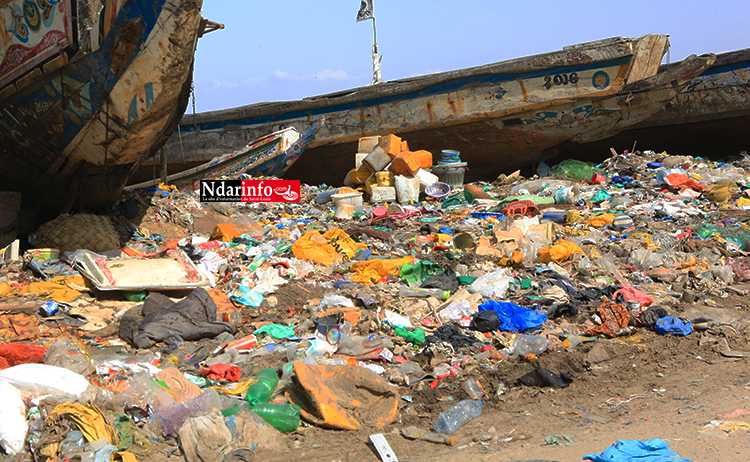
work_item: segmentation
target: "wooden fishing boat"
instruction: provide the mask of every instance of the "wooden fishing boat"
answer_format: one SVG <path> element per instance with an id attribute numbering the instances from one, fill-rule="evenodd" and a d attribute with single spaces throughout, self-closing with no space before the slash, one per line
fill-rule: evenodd
<path id="1" fill-rule="evenodd" d="M 750 48 L 718 54 L 713 65 L 690 82 L 685 89 L 651 116 L 614 136 L 598 142 L 585 145 L 573 144 L 561 147 L 560 154 L 566 156 L 577 155 L 594 156 L 598 153 L 608 153 L 611 146 L 620 152 L 625 149 L 631 149 L 634 144 L 640 148 L 679 154 L 724 158 L 737 155 L 741 151 L 749 151 L 750 147 L 746 133 L 750 118 Z M 660 71 L 666 71 L 682 64 L 679 62 L 662 66 Z"/>
<path id="2" fill-rule="evenodd" d="M 38 212 L 38 219 L 48 218 L 62 211 L 95 209 L 109 205 L 119 198 L 132 164 L 142 157 L 156 152 L 175 129 L 184 112 L 188 100 L 196 41 L 206 23 L 201 17 L 202 0 L 0 0 L 0 166 L 0 190 L 22 192 L 24 209 Z"/>
<path id="3" fill-rule="evenodd" d="M 280 177 L 298 160 L 318 131 L 319 123 L 315 123 L 303 137 L 292 127 L 265 136 L 253 141 L 243 148 L 234 152 L 216 157 L 206 164 L 167 176 L 167 184 L 176 186 L 180 191 L 199 191 L 201 180 L 231 177 L 236 177 L 241 174 L 253 176 L 271 176 Z M 130 190 L 153 187 L 161 183 L 161 178 L 127 186 L 124 190 Z"/>
<path id="4" fill-rule="evenodd" d="M 217 154 L 228 146 L 243 144 L 255 137 L 290 125 L 302 130 L 318 117 L 325 116 L 328 122 L 309 146 L 306 155 L 286 174 L 307 182 L 340 183 L 349 169 L 353 168 L 357 139 L 364 136 L 394 133 L 407 140 L 412 150 L 425 149 L 436 154 L 445 149 L 461 150 L 461 158 L 469 164 L 468 177 L 489 177 L 536 161 L 544 151 L 566 141 L 591 141 L 609 136 L 650 116 L 683 89 L 688 82 L 712 63 L 713 56 L 693 57 L 660 76 L 656 73 L 668 46 L 667 36 L 653 34 L 635 39 L 615 38 L 567 47 L 560 51 L 466 69 L 394 81 L 295 101 L 264 103 L 224 110 L 184 116 L 178 133 L 174 133 L 164 148 L 171 164 L 183 156 L 190 161 Z"/>

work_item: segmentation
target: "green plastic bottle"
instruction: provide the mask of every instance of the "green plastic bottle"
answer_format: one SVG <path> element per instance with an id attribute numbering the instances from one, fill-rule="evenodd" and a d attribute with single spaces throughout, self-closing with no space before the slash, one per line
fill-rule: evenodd
<path id="1" fill-rule="evenodd" d="M 284 433 L 290 432 L 296 430 L 300 425 L 301 408 L 297 405 L 293 404 L 263 403 L 256 403 L 251 411 L 255 413 L 277 430 Z"/>
<path id="2" fill-rule="evenodd" d="M 134 302 L 140 302 L 145 301 L 146 297 L 147 299 L 148 294 L 149 293 L 144 290 L 137 292 L 127 291 L 129 292 L 123 292 L 124 298 L 129 301 Z"/>
<path id="3" fill-rule="evenodd" d="M 267 403 L 272 395 L 279 381 L 279 378 L 274 368 L 266 368 L 259 371 L 256 376 L 256 382 L 247 389 L 246 398 L 251 407 L 258 403 Z"/>

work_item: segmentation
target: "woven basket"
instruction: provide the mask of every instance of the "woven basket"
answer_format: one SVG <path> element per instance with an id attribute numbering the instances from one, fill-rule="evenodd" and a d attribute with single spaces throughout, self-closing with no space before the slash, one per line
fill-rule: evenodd
<path id="1" fill-rule="evenodd" d="M 99 252 L 115 249 L 119 247 L 119 237 L 109 218 L 105 216 L 89 214 L 76 214 L 71 216 L 62 216 L 43 224 L 36 232 L 35 247 L 40 248 L 56 248 L 62 251 L 72 251 L 80 249 L 86 249 Z"/>

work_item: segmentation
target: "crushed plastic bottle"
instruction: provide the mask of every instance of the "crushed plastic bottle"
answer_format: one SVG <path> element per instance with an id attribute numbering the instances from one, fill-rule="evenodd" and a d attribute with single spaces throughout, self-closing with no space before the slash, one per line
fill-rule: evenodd
<path id="1" fill-rule="evenodd" d="M 483 397 L 485 393 L 484 390 L 479 383 L 477 379 L 469 378 L 463 383 L 461 388 L 473 399 L 478 399 Z"/>
<path id="2" fill-rule="evenodd" d="M 263 403 L 256 403 L 251 410 L 280 432 L 285 433 L 296 430 L 300 425 L 301 408 L 297 405 L 293 404 Z"/>
<path id="3" fill-rule="evenodd" d="M 433 426 L 433 430 L 438 433 L 447 434 L 452 434 L 467 423 L 476 418 L 481 414 L 482 406 L 482 402 L 474 400 L 465 400 L 458 403 L 451 408 L 441 413 L 436 420 Z"/>
<path id="4" fill-rule="evenodd" d="M 397 294 L 401 297 L 415 297 L 426 298 L 431 296 L 437 298 L 441 300 L 446 300 L 450 297 L 450 293 L 451 292 L 436 288 L 414 288 L 400 287 Z"/>
<path id="5" fill-rule="evenodd" d="M 542 336 L 528 335 L 518 335 L 511 346 L 502 351 L 512 359 L 515 359 L 519 357 L 526 357 L 529 355 L 533 355 L 537 356 L 546 351 L 549 347 L 550 343 L 548 339 Z"/>
<path id="6" fill-rule="evenodd" d="M 246 398 L 247 402 L 252 406 L 262 402 L 268 402 L 272 395 L 279 381 L 279 378 L 275 370 L 271 368 L 264 369 L 261 369 L 256 376 L 257 382 L 250 386 L 247 391 Z"/>

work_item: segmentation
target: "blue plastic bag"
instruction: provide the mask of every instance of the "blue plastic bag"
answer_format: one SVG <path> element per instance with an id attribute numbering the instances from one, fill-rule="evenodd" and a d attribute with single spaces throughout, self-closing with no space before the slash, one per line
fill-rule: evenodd
<path id="1" fill-rule="evenodd" d="M 693 332 L 693 328 L 691 322 L 685 322 L 673 316 L 668 316 L 661 318 L 656 322 L 655 329 L 656 333 L 663 335 L 687 336 Z"/>
<path id="2" fill-rule="evenodd" d="M 264 298 L 263 295 L 244 285 L 239 285 L 236 290 L 235 293 L 229 296 L 230 299 L 239 303 L 246 306 L 259 307 Z"/>
<path id="3" fill-rule="evenodd" d="M 491 310 L 496 312 L 500 320 L 500 325 L 499 330 L 504 331 L 521 332 L 527 329 L 534 328 L 542 325 L 547 321 L 547 317 L 534 311 L 514 304 L 509 302 L 503 302 L 490 300 L 479 306 L 479 311 Z"/>
<path id="4" fill-rule="evenodd" d="M 599 454 L 589 454 L 582 458 L 598 462 L 631 462 L 635 461 L 642 462 L 690 462 L 689 460 L 676 457 L 677 453 L 668 448 L 669 443 L 657 438 L 645 441 L 635 440 L 620 440 Z"/>
<path id="5" fill-rule="evenodd" d="M 607 200 L 611 199 L 613 196 L 603 189 L 601 189 L 591 198 L 591 202 L 598 203 Z"/>

